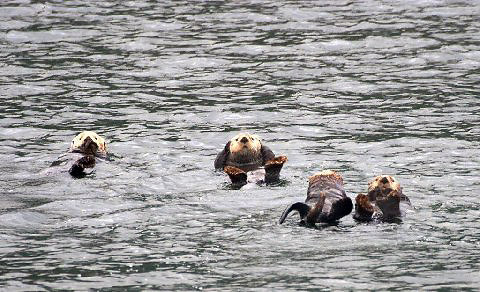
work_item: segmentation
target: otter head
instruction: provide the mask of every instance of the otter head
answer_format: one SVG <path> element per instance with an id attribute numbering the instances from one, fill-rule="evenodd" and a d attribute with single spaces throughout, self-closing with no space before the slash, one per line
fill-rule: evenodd
<path id="1" fill-rule="evenodd" d="M 235 155 L 249 154 L 253 154 L 255 155 L 261 151 L 261 142 L 260 138 L 256 135 L 251 135 L 248 133 L 241 133 L 230 139 L 229 152 Z"/>
<path id="2" fill-rule="evenodd" d="M 83 131 L 75 137 L 72 141 L 70 148 L 70 152 L 76 152 L 83 153 L 89 155 L 95 155 L 106 156 L 107 152 L 107 148 L 106 143 L 104 139 L 94 132 L 90 131 Z"/>
<path id="3" fill-rule="evenodd" d="M 226 148 L 228 148 L 229 155 L 228 158 L 228 164 L 241 168 L 246 167 L 250 167 L 247 165 L 256 165 L 256 167 L 262 165 L 262 143 L 260 139 L 257 135 L 251 135 L 248 133 L 240 133 L 234 137 L 227 143 Z"/>
<path id="4" fill-rule="evenodd" d="M 401 194 L 401 189 L 400 185 L 392 176 L 386 175 L 381 175 L 376 177 L 368 183 L 368 196 L 370 201 L 376 201 L 378 197 L 384 197 L 394 191 Z"/>
<path id="5" fill-rule="evenodd" d="M 401 215 L 400 209 L 399 205 L 402 197 L 403 197 L 402 190 L 399 183 L 392 176 L 386 175 L 381 175 L 376 177 L 375 177 L 373 181 L 369 182 L 368 189 L 368 198 L 371 202 L 375 201 L 377 206 L 379 207 L 383 214 L 384 218 L 391 218 L 396 217 Z"/>

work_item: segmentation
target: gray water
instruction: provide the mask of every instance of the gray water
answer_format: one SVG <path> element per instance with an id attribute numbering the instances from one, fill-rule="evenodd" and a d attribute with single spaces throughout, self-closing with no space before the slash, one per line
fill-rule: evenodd
<path id="1" fill-rule="evenodd" d="M 3 0 L 0 4 L 0 182 L 0 287 L 4 290 L 208 290 L 477 290 L 480 286 L 479 186 L 480 162 L 480 1 L 158 1 L 53 1 Z M 368 181 L 378 174 L 390 174 L 399 180 L 414 206 L 401 223 L 361 224 L 346 216 L 337 225 L 308 228 L 299 225 L 295 214 L 282 225 L 276 223 L 289 203 L 305 200 L 308 176 L 325 168 L 342 173 L 349 198 L 366 191 Z M 258 134 L 276 154 L 289 156 L 282 172 L 282 183 L 272 186 L 248 185 L 237 191 L 229 186 L 227 176 L 212 169 L 216 155 L 239 130 Z M 75 180 L 63 173 L 47 176 L 41 173 L 67 149 L 72 138 L 82 130 L 94 130 L 106 138 L 114 159 L 97 165 L 95 175 Z"/>

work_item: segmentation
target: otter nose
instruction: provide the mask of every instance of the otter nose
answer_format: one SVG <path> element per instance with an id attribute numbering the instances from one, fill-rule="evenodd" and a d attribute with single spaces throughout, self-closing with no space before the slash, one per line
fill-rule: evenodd
<path id="1" fill-rule="evenodd" d="M 95 154 L 95 153 L 98 149 L 98 145 L 89 137 L 87 137 L 82 144 L 83 152 L 87 154 Z"/>
<path id="2" fill-rule="evenodd" d="M 240 141 L 240 142 L 245 143 L 247 143 L 248 142 L 248 138 L 247 137 L 243 137 Z"/>

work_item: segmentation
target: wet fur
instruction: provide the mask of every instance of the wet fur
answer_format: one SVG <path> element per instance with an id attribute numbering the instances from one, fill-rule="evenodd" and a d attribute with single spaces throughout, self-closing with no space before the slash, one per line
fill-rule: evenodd
<path id="1" fill-rule="evenodd" d="M 247 133 L 240 133 L 234 137 L 226 144 L 224 148 L 217 156 L 214 163 L 215 169 L 219 170 L 221 169 L 229 175 L 230 179 L 234 185 L 243 185 L 247 183 L 247 172 L 253 171 L 265 167 L 265 177 L 263 181 L 267 183 L 278 181 L 280 172 L 283 165 L 288 159 L 284 156 L 275 157 L 274 153 L 267 146 L 263 145 L 259 137 L 255 135 L 251 135 Z"/>
<path id="2" fill-rule="evenodd" d="M 226 144 L 224 148 L 217 156 L 214 164 L 216 169 L 222 169 L 226 166 L 234 166 L 246 172 L 257 169 L 264 165 L 266 161 L 274 158 L 275 157 L 273 153 L 268 147 L 264 146 L 258 136 L 245 133 L 240 133 L 234 137 Z"/>
<path id="3" fill-rule="evenodd" d="M 75 161 L 69 169 L 69 174 L 74 177 L 79 178 L 89 174 L 84 170 L 88 168 L 92 169 L 96 163 L 96 156 L 102 157 L 106 157 L 107 153 L 106 143 L 104 139 L 94 132 L 90 131 L 83 131 L 74 138 L 71 143 L 70 152 L 79 153 L 83 155 L 82 157 Z"/>
<path id="4" fill-rule="evenodd" d="M 76 152 L 80 153 L 89 154 L 101 157 L 105 157 L 107 154 L 107 146 L 105 140 L 100 136 L 96 133 L 92 131 L 83 131 L 74 137 L 71 143 L 69 152 Z M 92 143 L 95 144 L 96 148 L 90 148 L 93 147 Z"/>
<path id="5" fill-rule="evenodd" d="M 84 131 L 74 137 L 71 143 L 69 151 L 65 154 L 61 156 L 51 165 L 51 169 L 44 172 L 46 174 L 53 174 L 56 169 L 63 169 L 67 168 L 69 173 L 72 177 L 79 178 L 83 177 L 93 172 L 93 168 L 95 167 L 97 158 L 107 158 L 107 149 L 105 140 L 94 132 L 88 131 Z"/>
<path id="6" fill-rule="evenodd" d="M 387 175 L 381 175 L 374 178 L 368 185 L 368 194 L 360 194 L 356 196 L 355 212 L 353 218 L 359 221 L 369 221 L 376 220 L 389 221 L 401 217 L 403 213 L 400 208 L 400 203 L 403 201 L 410 205 L 410 201 L 408 197 L 403 194 L 402 189 L 398 181 L 391 176 Z"/>
<path id="7" fill-rule="evenodd" d="M 313 224 L 322 222 L 327 223 L 332 223 L 347 215 L 352 211 L 353 207 L 351 199 L 347 197 L 344 190 L 342 177 L 337 173 L 331 170 L 327 170 L 310 177 L 305 203 L 299 202 L 293 204 L 286 209 L 280 217 L 279 224 L 283 223 L 290 212 L 298 210 L 302 223 Z"/>

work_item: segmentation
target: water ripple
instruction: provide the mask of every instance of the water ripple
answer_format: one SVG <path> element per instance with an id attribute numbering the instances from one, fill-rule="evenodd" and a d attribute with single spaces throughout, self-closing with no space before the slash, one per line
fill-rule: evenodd
<path id="1" fill-rule="evenodd" d="M 91 289 L 190 290 L 443 290 L 447 289 L 474 290 L 478 288 L 478 217 L 479 129 L 478 74 L 480 54 L 478 39 L 480 7 L 475 1 L 295 1 L 207 2 L 171 1 L 154 2 L 78 1 L 34 3 L 7 0 L 0 10 L 0 161 L 0 177 L 3 193 L 0 206 L 1 286 L 13 290 L 87 290 Z M 329 167 L 342 173 L 349 198 L 367 190 L 368 180 L 382 172 L 397 177 L 414 206 L 400 224 L 359 224 L 348 216 L 335 226 L 299 227 L 297 213 L 280 226 L 275 222 L 288 204 L 305 199 L 308 175 Z M 248 185 L 238 191 L 230 188 L 226 175 L 213 171 L 213 159 L 237 131 L 257 132 L 274 152 L 290 157 L 282 172 L 282 184 L 274 186 Z M 47 174 L 49 165 L 68 149 L 71 138 L 83 129 L 92 129 L 106 137 L 114 159 L 98 163 L 94 175 L 79 180 L 62 173 Z"/>

